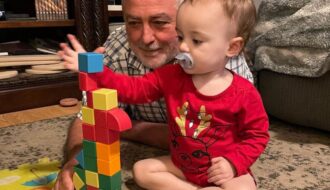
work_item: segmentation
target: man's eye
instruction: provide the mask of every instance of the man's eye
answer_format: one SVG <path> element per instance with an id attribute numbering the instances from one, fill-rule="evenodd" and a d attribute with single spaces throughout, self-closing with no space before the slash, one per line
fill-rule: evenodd
<path id="1" fill-rule="evenodd" d="M 153 25 L 154 24 L 157 26 L 163 26 L 169 23 L 170 22 L 164 21 L 153 21 Z"/>
<path id="2" fill-rule="evenodd" d="M 129 21 L 126 23 L 130 26 L 136 26 L 141 22 L 133 21 Z"/>

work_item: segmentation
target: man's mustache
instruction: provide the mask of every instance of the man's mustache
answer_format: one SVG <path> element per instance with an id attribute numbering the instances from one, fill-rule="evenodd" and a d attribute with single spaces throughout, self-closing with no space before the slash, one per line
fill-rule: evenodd
<path id="1" fill-rule="evenodd" d="M 153 51 L 157 50 L 161 48 L 161 46 L 157 43 L 147 44 L 149 45 L 144 44 L 140 43 L 142 44 L 138 44 L 139 49 L 141 49 L 145 51 Z"/>

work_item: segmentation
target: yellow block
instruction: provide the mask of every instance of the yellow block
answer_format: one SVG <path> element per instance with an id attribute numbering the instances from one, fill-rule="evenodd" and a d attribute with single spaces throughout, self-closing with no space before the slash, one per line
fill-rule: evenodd
<path id="1" fill-rule="evenodd" d="M 82 117 L 83 122 L 91 125 L 95 125 L 94 112 L 94 110 L 88 107 L 84 106 L 82 108 Z"/>
<path id="2" fill-rule="evenodd" d="M 85 185 L 81 178 L 79 177 L 77 173 L 74 173 L 73 178 L 73 183 L 76 190 L 79 190 Z"/>
<path id="3" fill-rule="evenodd" d="M 97 160 L 98 173 L 108 176 L 112 176 L 117 173 L 117 172 L 121 170 L 120 157 L 120 156 L 118 153 L 117 156 L 111 159 L 111 161 L 109 161 L 98 159 Z"/>
<path id="4" fill-rule="evenodd" d="M 85 170 L 86 182 L 87 185 L 92 186 L 96 188 L 100 187 L 99 186 L 99 182 L 98 173 L 93 172 L 91 171 Z"/>
<path id="5" fill-rule="evenodd" d="M 106 161 L 110 161 L 115 158 L 120 154 L 120 144 L 119 140 L 117 141 L 116 141 L 111 144 L 103 144 L 105 143 L 96 142 L 97 159 L 106 160 Z"/>
<path id="6" fill-rule="evenodd" d="M 93 106 L 95 109 L 104 110 L 110 110 L 110 109 L 118 107 L 117 92 L 116 90 L 110 89 L 101 88 L 92 92 L 93 93 L 92 98 L 93 96 Z"/>

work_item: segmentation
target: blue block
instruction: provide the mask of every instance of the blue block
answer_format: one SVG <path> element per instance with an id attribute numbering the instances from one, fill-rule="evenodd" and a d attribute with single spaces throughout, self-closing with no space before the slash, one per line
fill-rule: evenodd
<path id="1" fill-rule="evenodd" d="M 75 158 L 78 162 L 80 167 L 84 169 L 85 169 L 84 158 L 83 150 L 81 150 L 77 156 Z"/>
<path id="2" fill-rule="evenodd" d="M 89 52 L 87 53 L 79 53 L 78 56 L 78 60 L 79 70 L 80 72 L 91 73 L 95 73 L 102 72 L 103 70 L 103 54 Z"/>

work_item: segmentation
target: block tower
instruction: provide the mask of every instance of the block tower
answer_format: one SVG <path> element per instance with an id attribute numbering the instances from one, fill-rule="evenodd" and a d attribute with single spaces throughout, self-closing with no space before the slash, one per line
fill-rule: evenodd
<path id="1" fill-rule="evenodd" d="M 81 90 L 87 92 L 87 105 L 82 107 L 82 117 L 83 122 L 82 126 L 83 136 L 83 147 L 81 152 L 77 155 L 76 159 L 78 160 L 79 164 L 74 167 L 74 171 L 73 182 L 76 190 L 121 190 L 121 175 L 120 152 L 120 144 L 119 133 L 130 128 L 131 128 L 131 122 L 127 114 L 118 107 L 117 94 L 116 90 L 102 88 L 98 88 L 97 82 L 89 75 L 92 73 L 103 72 L 103 55 L 95 53 L 82 53 L 78 55 L 79 69 L 79 85 Z"/>

